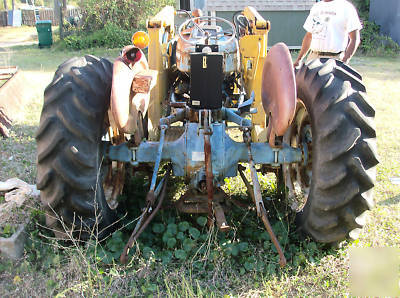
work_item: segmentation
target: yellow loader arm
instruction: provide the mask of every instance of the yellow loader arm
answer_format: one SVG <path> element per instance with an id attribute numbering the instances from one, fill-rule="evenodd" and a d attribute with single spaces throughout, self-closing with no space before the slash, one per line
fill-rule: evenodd
<path id="1" fill-rule="evenodd" d="M 148 63 L 150 69 L 158 71 L 157 82 L 156 86 L 152 90 L 150 96 L 150 102 L 148 112 L 148 126 L 149 140 L 156 141 L 158 137 L 158 132 L 159 120 L 161 117 L 161 106 L 162 100 L 167 96 L 167 91 L 166 52 L 167 41 L 173 37 L 174 33 L 174 19 L 175 11 L 172 6 L 166 6 L 156 15 L 147 21 L 147 29 L 150 37 L 150 41 L 148 49 Z"/>
<path id="2" fill-rule="evenodd" d="M 264 142 L 267 140 L 266 133 L 266 116 L 262 105 L 261 94 L 262 73 L 264 60 L 267 55 L 267 47 L 268 33 L 270 29 L 270 22 L 265 20 L 256 10 L 255 8 L 247 6 L 243 11 L 243 15 L 249 20 L 249 28 L 247 28 L 244 36 L 240 38 L 239 43 L 241 58 L 241 65 L 246 92 L 250 95 L 253 90 L 255 93 L 254 107 L 257 108 L 257 114 L 253 115 L 253 120 L 254 128 L 252 132 L 252 142 Z"/>

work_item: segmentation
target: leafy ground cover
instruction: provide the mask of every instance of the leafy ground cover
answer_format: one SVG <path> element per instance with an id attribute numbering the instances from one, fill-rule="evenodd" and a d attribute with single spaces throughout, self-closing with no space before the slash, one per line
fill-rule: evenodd
<path id="1" fill-rule="evenodd" d="M 228 220 L 233 228 L 228 234 L 205 230 L 205 217 L 178 214 L 171 208 L 162 210 L 142 236 L 131 254 L 132 261 L 125 267 L 119 264 L 118 258 L 133 226 L 140 207 L 137 202 L 144 198 L 148 182 L 145 177 L 133 177 L 126 186 L 125 195 L 129 213 L 123 220 L 127 228 L 116 232 L 101 245 L 94 240 L 81 245 L 75 242 L 66 243 L 53 239 L 52 233 L 45 228 L 42 212 L 37 207 L 30 210 L 30 223 L 28 227 L 28 241 L 23 259 L 15 263 L 0 257 L 0 296 L 42 296 L 55 295 L 59 297 L 72 296 L 206 296 L 267 296 L 271 295 L 304 296 L 335 296 L 348 294 L 350 290 L 349 273 L 349 251 L 355 247 L 400 247 L 400 186 L 391 183 L 390 177 L 400 177 L 400 111 L 397 107 L 400 96 L 400 58 L 385 58 L 355 57 L 351 64 L 363 74 L 370 100 L 376 108 L 376 125 L 380 160 L 375 191 L 376 208 L 367 214 L 367 223 L 358 240 L 342 242 L 337 248 L 329 248 L 306 239 L 300 239 L 294 230 L 293 214 L 278 194 L 273 176 L 262 177 L 263 192 L 269 211 L 272 225 L 285 251 L 289 266 L 279 269 L 277 254 L 261 224 L 252 210 L 240 210 L 233 206 Z M 48 49 L 39 50 L 35 46 L 12 47 L 0 54 L 0 60 L 10 65 L 18 65 L 25 73 L 32 95 L 12 129 L 10 138 L 0 140 L 0 182 L 16 176 L 30 183 L 35 183 L 36 146 L 34 139 L 40 116 L 43 90 L 50 81 L 57 66 L 67 58 L 88 53 L 111 58 L 116 56 L 119 50 L 98 49 L 84 52 L 65 52 Z M 233 197 L 244 202 L 249 202 L 244 186 L 236 178 L 227 180 L 225 191 Z M 176 180 L 170 194 L 180 191 L 180 181 Z"/>

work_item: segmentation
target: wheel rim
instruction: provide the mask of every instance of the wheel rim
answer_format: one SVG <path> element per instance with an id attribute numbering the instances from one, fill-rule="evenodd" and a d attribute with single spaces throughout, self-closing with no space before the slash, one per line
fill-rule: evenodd
<path id="1" fill-rule="evenodd" d="M 310 192 L 312 177 L 312 133 L 310 117 L 306 109 L 303 104 L 299 104 L 298 107 L 295 118 L 288 132 L 285 134 L 284 141 L 292 147 L 302 149 L 302 162 L 285 165 L 283 168 L 284 169 L 285 181 L 288 192 L 288 198 L 292 209 L 298 212 L 303 209 L 307 201 Z"/>

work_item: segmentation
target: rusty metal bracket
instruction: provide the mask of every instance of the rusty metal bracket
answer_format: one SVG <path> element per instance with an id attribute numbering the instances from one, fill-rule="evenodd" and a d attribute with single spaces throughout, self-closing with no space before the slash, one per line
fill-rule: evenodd
<path id="1" fill-rule="evenodd" d="M 278 252 L 280 260 L 279 261 L 280 266 L 283 267 L 287 264 L 287 262 L 282 249 L 276 236 L 273 231 L 269 221 L 267 215 L 263 202 L 260 202 L 260 206 L 261 216 L 260 216 L 268 233 L 270 236 L 272 241 Z"/>
<path id="2" fill-rule="evenodd" d="M 208 122 L 212 119 L 209 119 L 210 116 L 207 110 L 204 113 L 204 144 L 205 164 L 206 180 L 206 184 L 208 199 L 208 220 L 207 222 L 208 228 L 211 228 L 214 223 L 213 208 L 213 192 L 214 194 L 213 179 L 212 165 L 211 148 L 210 135 L 213 133 Z"/>
<path id="3" fill-rule="evenodd" d="M 134 230 L 131 235 L 120 257 L 120 261 L 122 264 L 126 264 L 128 255 L 130 250 L 135 242 L 144 230 L 149 224 L 159 210 L 166 195 L 167 182 L 171 171 L 169 167 L 166 174 L 162 179 L 155 190 L 152 194 L 155 200 L 148 200 L 147 205 L 144 209 L 136 225 Z M 154 203 L 158 197 L 158 201 L 157 206 L 153 208 Z"/>
<path id="4" fill-rule="evenodd" d="M 174 205 L 178 211 L 183 213 L 208 214 L 208 198 L 207 193 L 202 193 L 202 192 L 192 188 L 189 188 L 178 200 L 174 202 Z M 224 203 L 229 199 L 232 201 L 221 188 L 215 188 L 213 195 L 213 204 L 218 203 L 226 210 L 228 206 Z"/>
<path id="5" fill-rule="evenodd" d="M 224 213 L 223 208 L 219 203 L 215 202 L 214 201 L 213 208 L 218 229 L 223 232 L 226 232 L 230 230 L 230 226 L 227 223 L 227 221 Z"/>
<path id="6" fill-rule="evenodd" d="M 257 173 L 253 159 L 251 151 L 251 137 L 250 130 L 246 129 L 244 132 L 244 141 L 246 142 L 248 149 L 249 161 L 249 165 L 251 173 L 252 183 L 253 181 L 253 188 L 249 183 L 243 173 L 242 169 L 239 169 L 239 172 L 256 206 L 257 214 L 262 220 L 267 231 L 270 236 L 272 241 L 278 252 L 280 259 L 279 263 L 281 267 L 285 266 L 287 262 L 282 249 L 278 241 L 276 236 L 273 231 L 268 219 L 267 215 L 262 198 L 261 192 L 261 188 L 258 180 Z"/>
<path id="7" fill-rule="evenodd" d="M 138 222 L 134 230 L 131 235 L 129 240 L 125 247 L 123 252 L 120 257 L 121 264 L 126 264 L 130 248 L 132 248 L 133 244 L 150 222 L 161 206 L 163 200 L 165 196 L 166 188 L 166 181 L 169 176 L 170 170 L 168 170 L 166 175 L 160 182 L 156 190 L 156 182 L 161 160 L 163 148 L 165 137 L 165 132 L 168 127 L 167 125 L 161 124 L 160 139 L 155 163 L 150 187 L 149 191 L 147 194 L 146 199 L 147 205 L 140 217 Z M 153 206 L 157 198 L 162 187 L 162 193 L 156 208 L 153 209 Z"/>

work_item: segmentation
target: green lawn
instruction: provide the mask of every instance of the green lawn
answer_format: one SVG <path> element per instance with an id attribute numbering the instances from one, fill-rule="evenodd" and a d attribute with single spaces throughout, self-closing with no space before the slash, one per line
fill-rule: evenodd
<path id="1" fill-rule="evenodd" d="M 157 224 L 168 222 L 168 229 L 174 229 L 174 213 L 162 212 L 156 219 L 151 231 L 146 232 L 144 237 L 154 235 L 159 238 L 150 248 L 148 240 L 144 239 L 131 264 L 125 268 L 116 263 L 105 264 L 95 257 L 94 249 L 98 249 L 96 256 L 101 256 L 101 247 L 92 243 L 79 247 L 69 246 L 61 248 L 65 244 L 47 239 L 50 235 L 43 227 L 42 214 L 32 209 L 29 239 L 24 259 L 14 265 L 0 256 L 0 296 L 48 296 L 58 294 L 62 297 L 69 296 L 188 296 L 293 296 L 331 296 L 348 295 L 350 290 L 349 275 L 349 250 L 355 247 L 400 247 L 400 186 L 390 183 L 390 177 L 400 177 L 400 110 L 398 106 L 400 98 L 400 58 L 380 58 L 359 56 L 352 59 L 352 64 L 362 75 L 368 91 L 369 99 L 376 109 L 376 121 L 377 139 L 380 163 L 377 169 L 377 182 L 375 190 L 376 207 L 368 213 L 366 226 L 357 241 L 344 241 L 339 248 L 326 250 L 322 245 L 299 239 L 293 231 L 290 217 L 281 212 L 274 212 L 274 208 L 279 209 L 280 203 L 275 201 L 269 206 L 272 214 L 284 216 L 283 225 L 273 219 L 274 228 L 290 255 L 288 266 L 282 270 L 278 268 L 276 255 L 268 240 L 256 236 L 264 231 L 252 212 L 239 212 L 232 217 L 234 232 L 225 237 L 217 233 L 207 234 L 195 218 L 176 214 L 176 225 L 181 221 L 188 222 L 190 228 L 182 230 L 184 236 L 195 228 L 200 232 L 194 243 L 196 253 L 187 258 L 175 258 L 170 262 L 163 263 L 151 256 L 162 248 L 161 234 L 157 234 Z M 25 73 L 32 95 L 11 131 L 11 138 L 0 140 L 0 182 L 16 176 L 30 183 L 35 183 L 35 171 L 36 148 L 34 137 L 40 117 L 43 90 L 50 81 L 57 66 L 67 58 L 84 55 L 83 52 L 64 52 L 27 46 L 9 49 L 7 53 L 0 53 L 0 63 L 19 66 Z M 119 252 L 127 236 L 119 231 L 105 246 L 106 257 L 110 257 L 109 252 Z M 248 198 L 242 188 L 238 186 L 236 180 L 231 180 L 227 186 L 228 191 L 243 199 Z M 118 55 L 119 49 L 112 50 L 96 49 L 85 53 L 112 58 Z M 274 183 L 267 178 L 263 180 L 264 193 L 273 193 Z M 174 253 L 174 248 L 165 248 L 166 252 Z M 134 184 L 131 190 L 139 186 Z M 237 254 L 234 247 L 239 247 Z"/>

